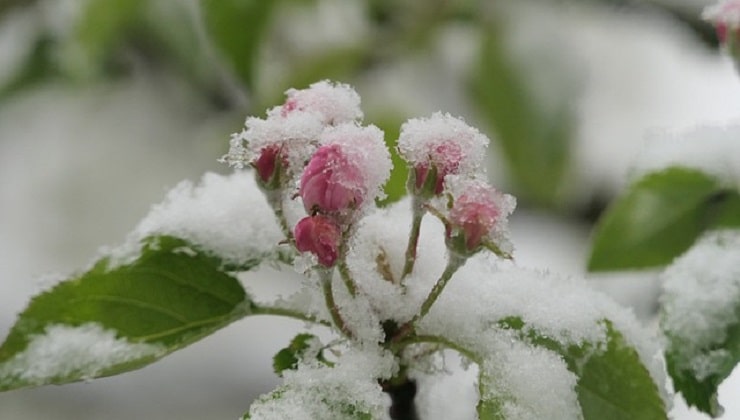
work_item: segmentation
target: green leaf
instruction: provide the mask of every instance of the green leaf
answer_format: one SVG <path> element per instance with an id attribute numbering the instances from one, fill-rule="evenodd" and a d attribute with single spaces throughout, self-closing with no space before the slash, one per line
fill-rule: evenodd
<path id="1" fill-rule="evenodd" d="M 384 131 L 386 144 L 390 151 L 393 167 L 390 177 L 384 188 L 386 198 L 381 201 L 380 205 L 385 206 L 399 200 L 407 194 L 406 183 L 408 176 L 408 165 L 399 155 L 396 148 L 401 126 L 404 121 L 400 113 L 391 113 L 386 110 L 382 115 L 370 119 L 375 124 Z"/>
<path id="2" fill-rule="evenodd" d="M 691 249 L 673 262 L 662 274 L 663 294 L 661 298 L 660 326 L 665 338 L 665 357 L 667 369 L 677 392 L 681 393 L 688 404 L 714 417 L 722 415 L 722 408 L 718 401 L 718 388 L 740 362 L 740 257 L 740 229 L 726 229 L 703 235 Z"/>
<path id="3" fill-rule="evenodd" d="M 309 349 L 312 341 L 318 339 L 314 334 L 302 333 L 294 337 L 291 341 L 288 347 L 281 349 L 273 358 L 273 369 L 278 376 L 282 376 L 282 372 L 285 370 L 292 370 L 296 369 L 299 361 L 303 358 L 305 351 Z"/>
<path id="4" fill-rule="evenodd" d="M 123 265 L 114 265 L 105 257 L 85 273 L 65 281 L 35 297 L 21 314 L 0 349 L 0 391 L 46 384 L 58 384 L 117 374 L 142 367 L 194 342 L 257 310 L 235 277 L 223 271 L 221 261 L 200 251 L 184 240 L 167 236 L 146 239 L 137 260 Z"/>
<path id="5" fill-rule="evenodd" d="M 521 331 L 521 338 L 535 345 L 546 348 L 560 355 L 569 368 L 578 378 L 576 389 L 584 420 L 646 420 L 667 419 L 666 409 L 658 388 L 640 359 L 637 351 L 628 344 L 621 333 L 608 321 L 603 321 L 607 334 L 607 344 L 598 346 L 590 343 L 579 345 L 566 345 L 526 327 L 520 318 L 508 318 L 499 323 L 502 327 Z M 500 418 L 493 415 L 492 419 Z"/>
<path id="6" fill-rule="evenodd" d="M 722 187 L 719 180 L 697 170 L 679 167 L 671 167 L 664 170 L 648 174 L 631 185 L 626 193 L 613 202 L 596 226 L 588 267 L 589 271 L 648 268 L 667 264 L 690 247 L 698 236 L 707 228 L 723 226 L 740 226 L 740 200 L 736 191 L 729 191 Z"/>
<path id="7" fill-rule="evenodd" d="M 258 56 L 260 44 L 270 20 L 271 13 L 277 1 L 269 0 L 200 0 L 205 25 L 214 44 L 229 64 L 234 72 L 246 87 L 253 88 L 255 81 L 255 63 Z"/>
<path id="8" fill-rule="evenodd" d="M 740 361 L 740 301 L 734 322 L 726 329 L 726 337 L 720 343 L 716 343 L 709 348 L 704 349 L 703 354 L 709 358 L 713 359 L 714 366 L 713 373 L 703 378 L 698 378 L 695 372 L 686 365 L 680 356 L 681 352 L 680 348 L 686 345 L 680 338 L 668 335 L 668 342 L 665 354 L 667 371 L 672 378 L 675 390 L 681 393 L 689 406 L 693 406 L 701 411 L 715 417 L 722 415 L 722 409 L 717 400 L 717 390 L 721 383 L 729 376 Z"/>
<path id="9" fill-rule="evenodd" d="M 471 94 L 482 115 L 489 123 L 503 152 L 518 195 L 539 205 L 554 206 L 558 204 L 569 162 L 572 129 L 573 111 L 567 103 L 563 103 L 556 113 L 544 110 L 532 92 L 531 83 L 524 77 L 526 73 L 511 61 L 511 53 L 507 51 L 501 31 L 497 22 L 489 26 L 482 44 L 478 62 L 471 79 Z"/>
<path id="10" fill-rule="evenodd" d="M 51 79 L 60 75 L 58 70 L 52 64 L 53 60 L 54 44 L 50 38 L 41 35 L 33 44 L 32 50 L 23 62 L 14 71 L 9 79 L 4 84 L 0 85 L 0 101 L 18 92 L 35 85 L 45 80 Z"/>
<path id="11" fill-rule="evenodd" d="M 65 47 L 63 55 L 65 67 L 77 75 L 88 76 L 96 73 L 101 70 L 106 62 L 119 48 L 129 34 L 140 22 L 147 2 L 143 0 L 93 0 L 87 3 L 83 13 L 76 25 L 73 38 Z"/>

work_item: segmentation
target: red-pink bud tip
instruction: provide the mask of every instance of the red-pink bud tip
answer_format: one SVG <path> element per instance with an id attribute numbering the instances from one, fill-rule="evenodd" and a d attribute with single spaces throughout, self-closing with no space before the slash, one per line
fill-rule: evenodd
<path id="1" fill-rule="evenodd" d="M 258 158 L 255 160 L 254 165 L 261 180 L 265 183 L 269 183 L 275 172 L 277 167 L 280 150 L 280 146 L 272 145 L 262 149 Z"/>
<path id="2" fill-rule="evenodd" d="M 294 236 L 297 249 L 301 252 L 310 252 L 316 256 L 320 264 L 326 267 L 332 267 L 338 258 L 341 239 L 341 229 L 331 219 L 320 215 L 304 217 L 296 225 L 294 229 Z"/>
<path id="3" fill-rule="evenodd" d="M 341 146 L 336 144 L 321 146 L 314 154 L 305 169 L 301 179 L 299 193 L 303 200 L 305 209 L 310 215 L 317 212 L 330 213 L 356 208 L 362 203 L 364 194 L 363 188 L 364 180 L 360 168 L 348 159 Z"/>

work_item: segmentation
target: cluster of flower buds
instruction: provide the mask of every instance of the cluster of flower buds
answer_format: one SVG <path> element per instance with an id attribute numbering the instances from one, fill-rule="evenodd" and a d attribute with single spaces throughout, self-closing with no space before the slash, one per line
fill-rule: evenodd
<path id="1" fill-rule="evenodd" d="M 301 252 L 309 252 L 315 255 L 322 266 L 332 267 L 340 256 L 342 243 L 350 227 L 382 193 L 382 187 L 390 174 L 391 162 L 382 131 L 376 127 L 359 125 L 362 115 L 359 96 L 350 86 L 322 81 L 302 90 L 290 89 L 284 104 L 268 111 L 265 119 L 251 117 L 246 120 L 245 129 L 232 137 L 230 152 L 221 160 L 235 167 L 250 165 L 255 168 L 257 181 L 265 192 L 277 191 L 292 196 L 295 183 L 299 185 L 297 196 L 302 199 L 307 216 L 298 222 L 291 232 L 296 248 Z M 283 194 L 270 203 L 279 208 Z M 282 211 L 276 211 L 279 217 L 283 217 Z"/>
<path id="2" fill-rule="evenodd" d="M 436 113 L 429 118 L 411 119 L 402 126 L 398 146 L 400 155 L 408 162 L 411 169 L 408 184 L 409 191 L 421 205 L 426 206 L 443 221 L 446 227 L 448 249 L 460 256 L 469 256 L 483 248 L 488 248 L 502 256 L 509 257 L 509 247 L 505 232 L 507 216 L 514 210 L 515 201 L 512 196 L 499 193 L 484 181 L 485 171 L 482 162 L 489 141 L 487 137 L 463 121 L 448 114 Z"/>
<path id="3" fill-rule="evenodd" d="M 302 90 L 288 89 L 285 103 L 268 111 L 265 119 L 251 117 L 246 120 L 245 129 L 232 137 L 230 152 L 221 159 L 235 167 L 253 166 L 258 184 L 266 193 L 277 192 L 280 199 L 270 201 L 274 208 L 280 207 L 283 197 L 300 197 L 307 215 L 291 228 L 282 220 L 298 251 L 313 254 L 321 266 L 332 267 L 342 255 L 351 227 L 382 194 L 382 188 L 390 173 L 391 162 L 382 131 L 374 126 L 361 126 L 360 96 L 349 86 L 322 81 Z M 488 142 L 487 137 L 461 120 L 448 114 L 436 113 L 430 117 L 409 120 L 401 128 L 397 151 L 410 165 L 408 189 L 421 211 L 415 214 L 417 229 L 423 213 L 429 210 L 441 218 L 447 228 L 447 245 L 453 253 L 468 256 L 483 248 L 492 249 L 500 255 L 509 255 L 504 251 L 506 218 L 515 205 L 512 197 L 499 193 L 485 183 L 482 162 Z M 419 232 L 416 228 L 411 235 L 414 255 Z M 283 217 L 282 211 L 276 211 L 277 217 Z"/>
<path id="4" fill-rule="evenodd" d="M 736 65 L 740 64 L 740 0 L 722 0 L 714 5 L 707 7 L 703 12 L 702 17 L 714 25 L 718 37 L 721 43 L 735 61 Z"/>

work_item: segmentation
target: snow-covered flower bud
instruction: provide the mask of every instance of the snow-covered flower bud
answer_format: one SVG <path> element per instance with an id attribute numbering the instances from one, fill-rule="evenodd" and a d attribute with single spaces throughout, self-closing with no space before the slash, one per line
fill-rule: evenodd
<path id="1" fill-rule="evenodd" d="M 720 41 L 737 63 L 740 59 L 740 0 L 722 0 L 717 3 L 704 9 L 702 17 L 713 24 Z"/>
<path id="2" fill-rule="evenodd" d="M 230 165 L 239 168 L 249 165 L 256 168 L 258 176 L 258 180 L 265 188 L 274 189 L 284 187 L 291 178 L 302 169 L 305 162 L 317 147 L 319 136 L 324 127 L 316 115 L 308 113 L 296 113 L 283 117 L 270 117 L 263 119 L 252 117 L 248 118 L 245 123 L 245 128 L 242 132 L 232 135 L 230 151 L 220 160 Z"/>
<path id="3" fill-rule="evenodd" d="M 499 192 L 482 180 L 470 179 L 462 179 L 454 176 L 448 183 L 448 189 L 451 195 L 451 206 L 446 217 L 448 247 L 453 251 L 463 255 L 468 255 L 476 252 L 483 247 L 488 248 L 502 256 L 508 256 L 511 251 L 507 231 L 508 217 L 515 208 L 516 202 L 513 196 Z"/>
<path id="4" fill-rule="evenodd" d="M 389 176 L 391 167 L 390 156 L 383 139 L 383 132 L 374 126 L 364 127 L 349 123 L 327 128 L 321 135 L 320 146 L 313 155 L 305 168 L 300 181 L 299 194 L 303 200 L 304 207 L 309 214 L 330 214 L 344 217 L 353 215 L 366 203 L 371 203 L 382 193 L 381 188 Z"/>
<path id="5" fill-rule="evenodd" d="M 262 149 L 258 157 L 253 164 L 262 183 L 267 184 L 267 185 L 276 183 L 278 176 L 275 176 L 280 172 L 277 170 L 280 163 L 280 147 L 276 145 L 271 145 Z"/>
<path id="6" fill-rule="evenodd" d="M 330 218 L 320 215 L 316 215 L 303 218 L 296 225 L 294 229 L 294 236 L 297 249 L 301 252 L 310 252 L 316 256 L 320 264 L 326 267 L 332 267 L 339 256 L 339 249 L 342 238 L 341 228 Z"/>
<path id="7" fill-rule="evenodd" d="M 311 214 L 318 212 L 328 213 L 346 209 L 355 208 L 361 204 L 364 199 L 364 195 L 361 188 L 362 182 L 362 176 L 357 165 L 353 164 L 343 152 L 342 147 L 335 144 L 320 147 L 314 154 L 305 169 L 301 178 L 300 189 L 300 194 L 307 212 Z"/>
<path id="8" fill-rule="evenodd" d="M 363 119 L 363 114 L 360 108 L 360 97 L 351 86 L 339 83 L 332 83 L 326 80 L 312 84 L 308 88 L 299 90 L 295 89 L 286 90 L 287 99 L 283 105 L 271 109 L 268 113 L 271 117 L 278 115 L 284 117 L 297 112 L 307 112 L 316 115 L 325 125 L 334 125 L 346 122 L 357 121 Z"/>
<path id="9" fill-rule="evenodd" d="M 413 194 L 430 197 L 440 194 L 443 190 L 445 178 L 449 175 L 460 174 L 467 176 L 476 176 L 483 172 L 481 165 L 489 141 L 487 137 L 474 128 L 467 125 L 463 120 L 438 112 L 427 118 L 410 119 L 402 125 L 398 143 L 398 149 L 400 156 L 412 166 L 409 188 Z"/>

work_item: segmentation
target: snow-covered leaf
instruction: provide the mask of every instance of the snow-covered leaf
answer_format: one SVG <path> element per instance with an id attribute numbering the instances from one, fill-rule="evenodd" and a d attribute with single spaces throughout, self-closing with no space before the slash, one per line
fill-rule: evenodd
<path id="1" fill-rule="evenodd" d="M 555 353 L 564 361 L 569 371 L 576 375 L 577 379 L 575 390 L 584 420 L 627 419 L 644 420 L 667 419 L 666 409 L 658 387 L 654 382 L 648 370 L 642 363 L 637 351 L 631 347 L 620 332 L 608 321 L 603 321 L 607 334 L 606 343 L 595 344 L 586 342 L 579 345 L 565 344 L 537 332 L 526 326 L 519 318 L 510 318 L 500 322 L 501 327 L 518 332 L 519 338 L 537 347 L 543 348 Z M 499 408 L 506 402 L 496 401 L 482 401 L 478 410 L 490 417 L 481 418 L 499 419 Z"/>
<path id="2" fill-rule="evenodd" d="M 253 87 L 255 63 L 264 32 L 269 23 L 271 13 L 277 1 L 251 0 L 199 0 L 205 24 L 212 41 L 243 84 L 248 87 Z"/>
<path id="3" fill-rule="evenodd" d="M 99 261 L 87 272 L 64 281 L 35 297 L 21 314 L 0 349 L 0 391 L 46 384 L 58 384 L 117 374 L 142 367 L 174 351 L 184 347 L 251 313 L 255 307 L 236 278 L 224 271 L 222 260 L 203 252 L 182 239 L 169 236 L 156 236 L 144 241 L 138 258 L 120 265 L 108 256 Z"/>
<path id="4" fill-rule="evenodd" d="M 282 371 L 290 369 L 296 369 L 298 363 L 303 357 L 306 351 L 310 349 L 312 344 L 318 338 L 312 334 L 304 333 L 295 336 L 291 341 L 288 347 L 281 349 L 273 358 L 273 369 L 277 375 L 282 376 Z"/>
<path id="5" fill-rule="evenodd" d="M 388 419 L 388 410 L 391 400 L 383 391 L 378 380 L 388 378 L 395 370 L 394 358 L 388 353 L 378 353 L 376 349 L 368 349 L 346 348 L 338 356 L 337 361 L 330 366 L 310 360 L 299 361 L 296 369 L 283 371 L 285 383 L 272 392 L 262 396 L 253 402 L 248 413 L 242 418 L 254 420 L 311 420 L 315 419 L 330 420 L 373 420 Z"/>
<path id="6" fill-rule="evenodd" d="M 369 413 L 360 409 L 350 402 L 341 400 L 338 395 L 307 387 L 281 386 L 269 394 L 262 396 L 253 403 L 249 413 L 244 414 L 242 420 L 281 420 L 285 419 L 306 420 L 316 419 L 337 420 L 373 420 L 373 416 Z"/>
<path id="7" fill-rule="evenodd" d="M 683 395 L 688 404 L 715 417 L 721 415 L 722 409 L 717 400 L 717 389 L 740 361 L 740 251 L 740 230 L 727 230 L 707 233 L 690 250 L 675 261 L 663 274 L 664 294 L 662 298 L 661 327 L 668 340 L 665 355 L 668 372 L 672 378 L 675 389 Z"/>
<path id="8" fill-rule="evenodd" d="M 588 268 L 592 271 L 645 268 L 664 265 L 688 249 L 698 236 L 706 229 L 719 226 L 736 225 L 740 223 L 739 216 L 732 210 L 739 208 L 737 192 L 727 189 L 715 178 L 697 170 L 680 167 L 672 167 L 645 175 L 630 186 L 627 192 L 616 200 L 602 217 L 596 228 Z"/>

